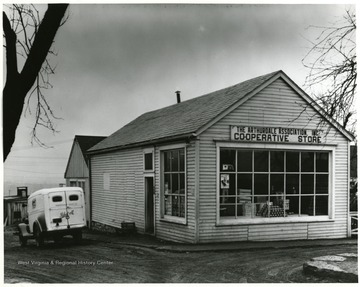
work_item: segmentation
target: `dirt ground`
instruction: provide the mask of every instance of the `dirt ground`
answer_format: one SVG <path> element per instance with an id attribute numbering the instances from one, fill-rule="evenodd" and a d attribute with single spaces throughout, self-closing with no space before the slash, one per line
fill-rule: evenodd
<path id="1" fill-rule="evenodd" d="M 336 283 L 341 281 L 329 278 L 321 279 L 303 274 L 302 269 L 303 263 L 313 257 L 349 252 L 357 252 L 357 246 L 344 246 L 280 249 L 268 249 L 264 250 L 181 253 L 166 252 L 148 248 L 125 245 L 120 242 L 114 242 L 103 240 L 98 240 L 90 234 L 85 234 L 83 242 L 77 246 L 70 238 L 65 238 L 63 242 L 56 244 L 50 241 L 41 248 L 36 248 L 34 240 L 30 240 L 27 247 L 20 247 L 17 236 L 8 231 L 4 233 L 4 271 L 5 283 L 18 283 L 22 282 L 33 283 L 292 283 Z"/>

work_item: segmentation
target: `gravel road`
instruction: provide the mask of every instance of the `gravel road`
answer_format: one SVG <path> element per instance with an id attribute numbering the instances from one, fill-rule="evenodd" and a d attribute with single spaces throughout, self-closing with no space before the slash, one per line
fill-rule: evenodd
<path id="1" fill-rule="evenodd" d="M 302 267 L 304 262 L 315 256 L 332 255 L 348 252 L 357 252 L 356 246 L 342 246 L 303 248 L 255 250 L 250 251 L 183 253 L 166 252 L 153 249 L 126 245 L 122 243 L 97 240 L 85 234 L 83 242 L 78 245 L 74 244 L 71 238 L 65 238 L 63 242 L 56 244 L 50 241 L 41 248 L 37 248 L 34 241 L 30 240 L 27 247 L 20 247 L 17 236 L 10 232 L 4 232 L 4 266 L 5 283 L 18 283 L 22 282 L 35 283 L 336 283 L 341 281 L 329 278 L 321 279 L 303 274 Z"/>

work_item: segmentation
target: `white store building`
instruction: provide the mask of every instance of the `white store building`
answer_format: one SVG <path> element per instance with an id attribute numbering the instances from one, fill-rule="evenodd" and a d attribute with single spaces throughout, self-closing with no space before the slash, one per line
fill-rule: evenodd
<path id="1" fill-rule="evenodd" d="M 91 223 L 120 228 L 122 222 L 135 222 L 138 232 L 154 234 L 158 238 L 179 242 L 198 243 L 234 241 L 286 240 L 299 239 L 342 238 L 349 236 L 349 145 L 353 136 L 324 114 L 320 107 L 282 71 L 277 71 L 227 88 L 142 115 L 88 150 L 91 180 Z"/>

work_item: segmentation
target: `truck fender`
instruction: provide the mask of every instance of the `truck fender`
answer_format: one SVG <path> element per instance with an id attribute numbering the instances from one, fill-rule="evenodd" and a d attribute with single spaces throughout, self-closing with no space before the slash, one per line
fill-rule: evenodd
<path id="1" fill-rule="evenodd" d="M 36 223 L 41 232 L 43 232 L 47 231 L 47 228 L 45 219 L 45 215 L 43 213 L 39 215 L 35 221 L 34 224 Z"/>

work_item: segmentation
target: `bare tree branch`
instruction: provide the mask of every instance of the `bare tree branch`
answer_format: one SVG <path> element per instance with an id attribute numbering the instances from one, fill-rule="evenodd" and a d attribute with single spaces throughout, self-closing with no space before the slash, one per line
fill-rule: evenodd
<path id="1" fill-rule="evenodd" d="M 305 86 L 311 90 L 316 90 L 316 92 L 311 92 L 315 102 L 319 104 L 329 116 L 339 122 L 342 127 L 349 130 L 354 133 L 356 121 L 355 115 L 356 111 L 353 104 L 357 86 L 356 82 L 357 74 L 356 46 L 355 42 L 356 26 L 355 15 L 354 11 L 347 10 L 342 20 L 329 27 L 314 26 L 310 26 L 311 29 L 316 29 L 320 30 L 319 36 L 311 44 L 312 46 L 302 60 L 303 65 L 310 70 L 305 82 Z"/>
<path id="2" fill-rule="evenodd" d="M 15 139 L 15 132 L 20 119 L 25 102 L 26 104 L 25 113 L 32 114 L 30 103 L 31 98 L 35 97 L 36 102 L 35 115 L 35 120 L 32 132 L 32 142 L 36 142 L 43 147 L 47 146 L 38 138 L 37 131 L 38 126 L 44 127 L 53 132 L 56 132 L 53 120 L 59 118 L 55 116 L 47 100 L 43 91 L 52 87 L 49 76 L 55 73 L 55 68 L 48 57 L 55 54 L 52 49 L 55 36 L 60 26 L 64 24 L 68 16 L 64 16 L 69 4 L 50 4 L 42 19 L 40 19 L 40 14 L 34 5 L 14 4 L 8 6 L 11 16 L 10 21 L 5 12 L 3 15 L 3 26 L 5 42 L 7 76 L 3 92 L 3 121 L 4 159 L 5 161 Z M 25 59 L 21 72 L 18 71 L 17 62 L 17 54 Z M 28 92 L 30 92 L 27 100 L 25 100 Z"/>

